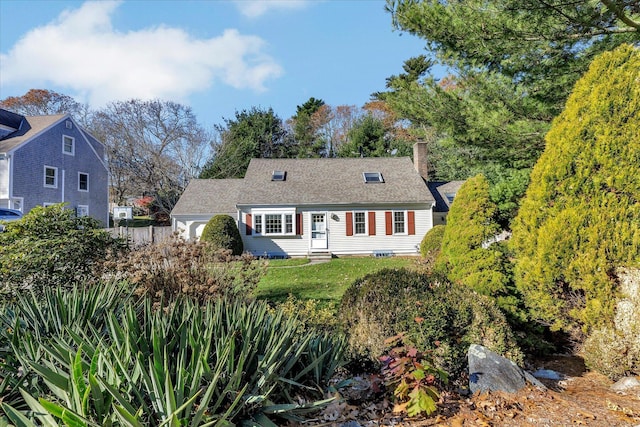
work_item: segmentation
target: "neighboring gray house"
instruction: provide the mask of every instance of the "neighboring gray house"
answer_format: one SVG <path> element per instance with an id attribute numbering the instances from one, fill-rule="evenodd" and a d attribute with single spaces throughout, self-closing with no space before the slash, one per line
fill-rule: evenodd
<path id="1" fill-rule="evenodd" d="M 190 183 L 171 214 L 173 229 L 188 239 L 198 238 L 206 222 L 215 214 L 229 214 L 236 220 L 243 239 L 245 250 L 257 256 L 307 256 L 317 253 L 337 255 L 400 254 L 418 255 L 420 242 L 425 234 L 433 225 L 433 210 L 437 202 L 419 171 L 427 172 L 420 166 L 425 159 L 414 149 L 416 168 L 408 157 L 392 158 L 273 159 L 251 159 L 244 179 L 228 180 L 195 180 Z"/>
<path id="2" fill-rule="evenodd" d="M 428 182 L 427 184 L 430 191 L 433 195 L 436 201 L 436 205 L 434 207 L 434 214 L 433 225 L 444 225 L 446 222 L 446 218 L 454 198 L 457 192 L 465 181 L 451 181 L 449 182 Z"/>
<path id="3" fill-rule="evenodd" d="M 80 216 L 91 216 L 101 221 L 104 225 L 108 224 L 108 173 L 105 161 L 104 145 L 78 125 L 70 115 L 64 114 L 41 116 L 23 116 L 0 108 L 0 206 L 19 210 L 26 213 L 36 206 L 60 203 L 64 202 Z"/>

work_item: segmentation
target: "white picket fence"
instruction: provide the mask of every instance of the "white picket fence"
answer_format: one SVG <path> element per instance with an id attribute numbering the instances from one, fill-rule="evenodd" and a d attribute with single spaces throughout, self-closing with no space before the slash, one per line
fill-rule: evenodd
<path id="1" fill-rule="evenodd" d="M 106 229 L 111 233 L 112 236 L 116 237 L 127 238 L 130 246 L 136 247 L 148 244 L 160 243 L 171 236 L 172 231 L 170 226 L 159 226 L 137 227 L 129 227 L 121 226 L 119 227 Z"/>

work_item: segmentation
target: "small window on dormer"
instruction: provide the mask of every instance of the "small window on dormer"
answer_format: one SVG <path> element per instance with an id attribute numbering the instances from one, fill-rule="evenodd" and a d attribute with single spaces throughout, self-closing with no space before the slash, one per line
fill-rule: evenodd
<path id="1" fill-rule="evenodd" d="M 364 172 L 363 174 L 365 183 L 383 183 L 384 181 L 382 176 L 380 172 Z"/>
<path id="2" fill-rule="evenodd" d="M 68 129 L 72 129 L 73 125 L 72 127 L 72 122 L 69 120 L 67 120 L 66 123 L 66 128 Z"/>
<path id="3" fill-rule="evenodd" d="M 280 171 L 276 170 L 272 172 L 272 181 L 284 181 L 286 177 L 286 172 L 284 171 Z"/>

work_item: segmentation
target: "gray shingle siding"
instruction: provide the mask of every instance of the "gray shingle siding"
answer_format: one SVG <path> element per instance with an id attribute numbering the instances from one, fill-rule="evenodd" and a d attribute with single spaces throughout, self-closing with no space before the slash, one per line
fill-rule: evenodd
<path id="1" fill-rule="evenodd" d="M 79 205 L 89 206 L 89 215 L 106 224 L 108 217 L 107 169 L 97 156 L 104 156 L 104 147 L 94 139 L 90 146 L 83 133 L 74 122 L 71 129 L 66 128 L 66 120 L 62 120 L 55 125 L 16 149 L 12 156 L 13 184 L 13 197 L 23 197 L 23 211 L 27 212 L 34 207 L 46 203 L 68 203 L 68 207 L 74 209 Z M 57 175 L 57 188 L 44 188 L 44 165 L 58 168 Z M 63 154 L 63 134 L 74 138 L 74 155 Z M 83 192 L 78 190 L 79 171 L 89 175 L 89 192 Z"/>

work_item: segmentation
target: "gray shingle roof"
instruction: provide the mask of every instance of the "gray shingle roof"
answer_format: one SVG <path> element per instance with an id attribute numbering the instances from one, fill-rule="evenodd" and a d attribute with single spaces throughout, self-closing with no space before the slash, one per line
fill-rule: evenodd
<path id="1" fill-rule="evenodd" d="M 170 215 L 199 215 L 222 214 L 229 214 L 235 216 L 237 199 L 243 184 L 243 179 L 193 179 L 189 183 L 179 200 L 173 209 Z"/>
<path id="2" fill-rule="evenodd" d="M 36 116 L 25 116 L 26 123 L 23 123 L 22 128 L 11 134 L 5 139 L 0 140 L 0 152 L 8 152 L 37 135 L 44 130 L 63 119 L 68 114 L 56 114 L 58 115 Z"/>
<path id="3" fill-rule="evenodd" d="M 399 158 L 350 158 L 318 159 L 252 159 L 246 172 L 244 187 L 238 198 L 238 205 L 265 205 L 284 204 L 288 205 L 339 204 L 419 203 L 433 204 L 435 201 L 424 182 L 416 171 L 409 157 Z M 363 172 L 380 172 L 385 183 L 364 183 Z M 270 181 L 274 170 L 286 171 L 285 181 Z"/>
<path id="4" fill-rule="evenodd" d="M 436 205 L 434 209 L 435 212 L 448 212 L 451 204 L 447 195 L 455 195 L 465 181 L 452 181 L 448 182 L 429 182 L 428 186 L 431 192 L 434 196 L 436 200 Z"/>

